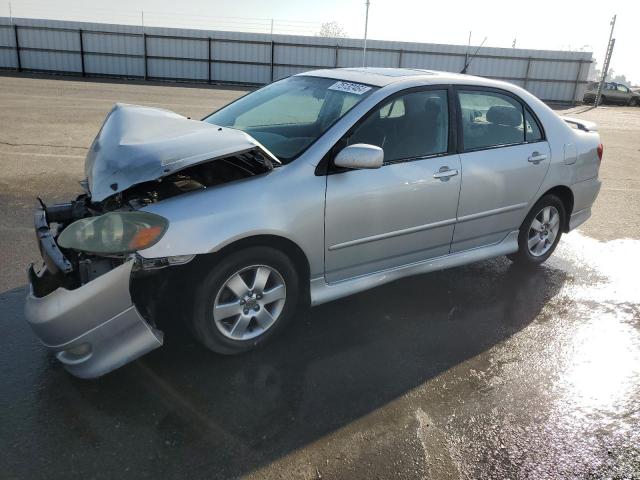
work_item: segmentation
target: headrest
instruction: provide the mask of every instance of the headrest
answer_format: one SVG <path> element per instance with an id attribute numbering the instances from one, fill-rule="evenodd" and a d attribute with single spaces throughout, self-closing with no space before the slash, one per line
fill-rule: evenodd
<path id="1" fill-rule="evenodd" d="M 434 111 L 440 113 L 441 109 L 441 102 L 435 99 L 431 98 L 425 101 L 425 109 L 428 111 Z"/>
<path id="2" fill-rule="evenodd" d="M 520 125 L 522 122 L 522 114 L 520 110 L 511 106 L 491 106 L 487 112 L 486 116 L 486 120 L 491 123 L 515 127 Z"/>

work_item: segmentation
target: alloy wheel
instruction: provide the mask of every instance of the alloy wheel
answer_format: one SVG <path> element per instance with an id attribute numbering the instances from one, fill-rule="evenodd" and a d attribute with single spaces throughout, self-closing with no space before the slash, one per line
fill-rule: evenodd
<path id="1" fill-rule="evenodd" d="M 547 253 L 553 246 L 560 229 L 560 215 L 555 206 L 545 206 L 533 219 L 529 229 L 527 242 L 529 253 L 535 257 L 539 257 Z"/>
<path id="2" fill-rule="evenodd" d="M 275 324 L 283 310 L 286 299 L 286 285 L 282 276 L 276 269 L 265 265 L 253 265 L 238 271 L 227 279 L 217 293 L 213 309 L 213 319 L 218 330 L 225 336 L 234 340 L 248 340 L 260 336 Z"/>

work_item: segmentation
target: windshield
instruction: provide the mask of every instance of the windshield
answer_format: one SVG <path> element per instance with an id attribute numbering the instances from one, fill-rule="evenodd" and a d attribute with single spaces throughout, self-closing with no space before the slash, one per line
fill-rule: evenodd
<path id="1" fill-rule="evenodd" d="M 293 160 L 316 140 L 337 120 L 374 91 L 376 87 L 362 84 L 309 76 L 293 76 L 266 86 L 243 97 L 206 118 L 206 122 L 245 131 L 262 144 L 284 163 Z"/>

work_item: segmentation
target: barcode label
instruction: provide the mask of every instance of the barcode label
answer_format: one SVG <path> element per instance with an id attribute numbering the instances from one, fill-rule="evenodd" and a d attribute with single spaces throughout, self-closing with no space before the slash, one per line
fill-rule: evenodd
<path id="1" fill-rule="evenodd" d="M 360 95 L 372 89 L 370 87 L 362 84 L 346 82 L 342 81 L 338 81 L 329 87 L 330 90 L 334 90 L 339 91 Z"/>

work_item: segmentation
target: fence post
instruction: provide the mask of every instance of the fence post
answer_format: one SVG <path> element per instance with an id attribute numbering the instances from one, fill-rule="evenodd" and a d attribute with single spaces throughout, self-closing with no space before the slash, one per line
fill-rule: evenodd
<path id="1" fill-rule="evenodd" d="M 338 68 L 339 62 L 339 45 L 336 44 L 335 46 L 334 59 L 334 68 Z"/>
<path id="2" fill-rule="evenodd" d="M 528 84 L 528 79 L 530 70 L 531 62 L 532 61 L 531 57 L 528 57 L 526 70 L 524 80 L 524 89 L 527 90 Z"/>
<path id="3" fill-rule="evenodd" d="M 148 68 L 147 47 L 147 34 L 143 32 L 143 37 L 144 57 L 144 80 L 146 81 L 148 78 Z"/>
<path id="4" fill-rule="evenodd" d="M 210 36 L 208 39 L 208 63 L 207 61 L 208 69 L 208 83 L 211 84 L 212 82 L 212 76 L 211 72 L 212 68 L 212 39 Z"/>
<path id="5" fill-rule="evenodd" d="M 272 83 L 274 80 L 274 60 L 275 44 L 273 40 L 271 40 L 271 47 L 270 66 L 270 77 Z"/>
<path id="6" fill-rule="evenodd" d="M 583 62 L 581 59 L 578 63 L 578 67 L 576 76 L 574 84 L 573 92 L 571 101 L 574 106 L 577 102 L 576 101 L 576 96 L 581 74 Z"/>
<path id="7" fill-rule="evenodd" d="M 17 61 L 17 71 L 19 72 L 23 71 L 22 70 L 20 51 L 19 40 L 18 29 L 18 25 L 14 24 L 15 46 Z"/>
<path id="8" fill-rule="evenodd" d="M 404 51 L 401 48 L 399 51 L 398 63 L 397 67 L 400 68 L 402 65 Z"/>
<path id="9" fill-rule="evenodd" d="M 79 38 L 81 66 L 82 76 L 84 77 L 86 76 L 85 65 L 84 53 L 83 36 L 83 30 L 79 28 Z"/>

